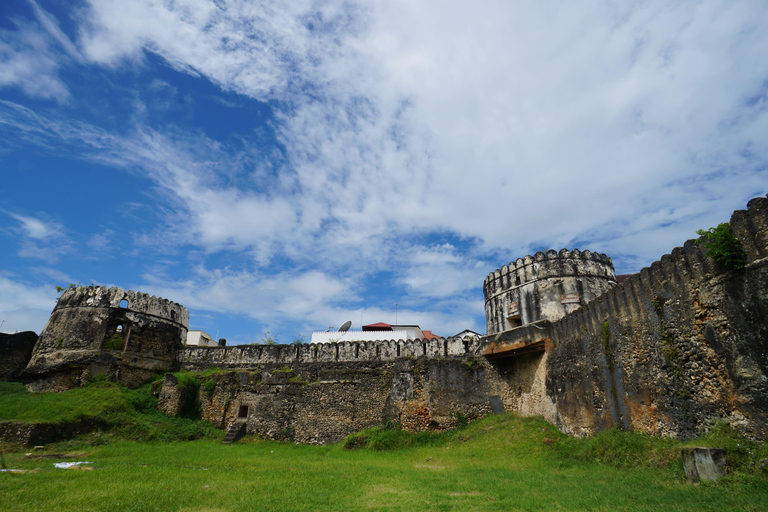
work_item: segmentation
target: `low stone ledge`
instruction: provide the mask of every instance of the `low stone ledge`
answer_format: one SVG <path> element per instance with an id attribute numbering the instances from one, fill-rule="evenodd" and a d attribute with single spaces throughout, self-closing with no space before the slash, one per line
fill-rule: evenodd
<path id="1" fill-rule="evenodd" d="M 696 483 L 702 481 L 709 481 L 714 482 L 718 480 L 726 474 L 726 453 L 725 449 L 719 448 L 695 447 L 687 447 L 681 449 L 681 456 L 686 477 L 689 483 Z"/>
<path id="2" fill-rule="evenodd" d="M 42 445 L 67 439 L 96 430 L 99 426 L 98 421 L 88 420 L 75 420 L 77 421 L 49 423 L 14 421 L 0 421 L 0 441 L 16 445 L 28 446 Z"/>

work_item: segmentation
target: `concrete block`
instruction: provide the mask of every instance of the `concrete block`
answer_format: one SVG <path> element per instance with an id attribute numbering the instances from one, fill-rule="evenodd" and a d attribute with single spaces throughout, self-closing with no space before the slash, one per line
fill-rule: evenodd
<path id="1" fill-rule="evenodd" d="M 719 448 L 693 447 L 686 447 L 681 450 L 681 456 L 686 477 L 689 483 L 696 483 L 700 481 L 716 481 L 726 474 L 726 453 L 725 449 Z"/>

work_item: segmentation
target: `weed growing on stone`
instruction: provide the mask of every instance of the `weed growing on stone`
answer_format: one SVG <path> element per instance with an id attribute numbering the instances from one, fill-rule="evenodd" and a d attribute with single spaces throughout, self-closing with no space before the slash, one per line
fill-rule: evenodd
<path id="1" fill-rule="evenodd" d="M 185 398 L 184 402 L 179 413 L 181 417 L 195 420 L 200 419 L 201 413 L 197 399 L 198 388 L 200 384 L 193 373 L 182 371 L 173 373 L 178 382 L 178 387 L 181 393 Z"/>
<path id="2" fill-rule="evenodd" d="M 606 320 L 603 324 L 602 328 L 601 339 L 609 370 L 609 371 L 613 372 L 614 363 L 612 354 L 609 343 L 610 339 L 610 326 L 608 321 Z"/>
<path id="3" fill-rule="evenodd" d="M 383 427 L 379 426 L 369 428 L 349 436 L 343 441 L 342 446 L 344 450 L 365 449 L 373 451 L 385 451 L 400 450 L 422 446 L 436 446 L 445 443 L 454 432 L 415 432 L 405 431 L 395 424 L 389 424 Z"/>
<path id="4" fill-rule="evenodd" d="M 732 234 L 728 223 L 722 223 L 708 230 L 696 230 L 701 237 L 696 243 L 702 244 L 706 247 L 708 255 L 728 269 L 738 270 L 744 268 L 745 264 L 746 256 L 740 241 Z"/>
<path id="5" fill-rule="evenodd" d="M 480 363 L 476 357 L 469 357 L 462 363 L 466 370 L 471 371 L 479 367 Z"/>
<path id="6" fill-rule="evenodd" d="M 204 389 L 207 396 L 210 397 L 214 394 L 215 386 L 216 388 L 216 383 L 214 380 L 210 379 L 205 382 Z"/>
<path id="7" fill-rule="evenodd" d="M 107 350 L 122 350 L 124 343 L 124 339 L 121 333 L 115 333 L 110 339 L 104 342 L 103 348 Z"/>

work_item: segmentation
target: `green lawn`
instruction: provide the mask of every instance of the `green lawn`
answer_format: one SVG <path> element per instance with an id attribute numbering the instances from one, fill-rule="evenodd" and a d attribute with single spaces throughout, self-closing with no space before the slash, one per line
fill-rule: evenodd
<path id="1" fill-rule="evenodd" d="M 75 441 L 47 447 L 43 452 L 80 450 L 74 460 L 93 461 L 93 470 L 56 470 L 52 463 L 63 459 L 30 459 L 21 452 L 5 454 L 6 467 L 42 470 L 23 474 L 0 473 L 0 510 L 28 511 L 87 510 L 286 511 L 358 510 L 405 511 L 451 511 L 540 510 L 544 511 L 687 510 L 695 511 L 768 510 L 768 476 L 753 464 L 757 458 L 765 456 L 765 446 L 745 443 L 723 428 L 701 443 L 733 445 L 736 470 L 716 484 L 690 485 L 685 482 L 677 456 L 681 443 L 626 432 L 608 432 L 587 441 L 567 438 L 540 419 L 504 415 L 483 419 L 449 435 L 417 440 L 434 444 L 384 451 L 365 449 L 345 450 L 340 446 L 306 446 L 246 438 L 236 445 L 223 445 L 212 439 L 172 443 L 120 441 L 98 446 L 79 445 Z"/>

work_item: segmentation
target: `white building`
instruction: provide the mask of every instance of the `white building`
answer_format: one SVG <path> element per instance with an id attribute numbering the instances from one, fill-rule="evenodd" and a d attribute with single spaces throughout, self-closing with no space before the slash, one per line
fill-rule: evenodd
<path id="1" fill-rule="evenodd" d="M 467 329 L 464 330 L 459 333 L 454 335 L 453 337 L 457 337 L 463 339 L 461 340 L 472 339 L 479 339 L 482 335 L 474 331 Z"/>
<path id="2" fill-rule="evenodd" d="M 378 323 L 363 326 L 361 331 L 348 331 L 344 332 L 336 331 L 314 332 L 311 337 L 311 343 L 323 343 L 347 341 L 351 342 L 353 341 L 357 342 L 387 340 L 398 340 L 431 339 L 439 337 L 428 331 L 424 331 L 417 325 L 392 325 L 384 323 Z"/>
<path id="3" fill-rule="evenodd" d="M 208 334 L 201 330 L 190 330 L 187 334 L 186 345 L 189 346 L 212 347 L 218 346 L 218 343 Z"/>

